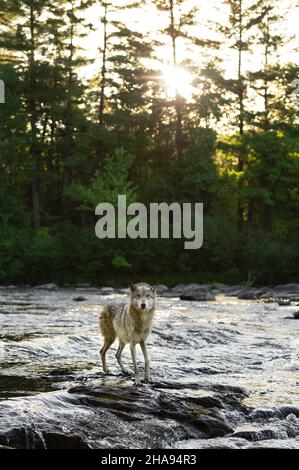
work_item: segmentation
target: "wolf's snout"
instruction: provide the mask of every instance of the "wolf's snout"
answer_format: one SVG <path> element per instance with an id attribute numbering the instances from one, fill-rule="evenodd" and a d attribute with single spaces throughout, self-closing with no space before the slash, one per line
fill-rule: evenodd
<path id="1" fill-rule="evenodd" d="M 144 311 L 146 309 L 146 305 L 147 304 L 143 303 L 142 302 L 141 307 Z"/>

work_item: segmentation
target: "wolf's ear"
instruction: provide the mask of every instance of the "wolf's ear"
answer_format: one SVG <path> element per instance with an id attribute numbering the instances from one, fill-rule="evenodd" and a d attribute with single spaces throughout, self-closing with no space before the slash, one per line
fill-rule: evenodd
<path id="1" fill-rule="evenodd" d="M 153 286 L 149 289 L 156 295 L 157 293 L 158 285 L 157 286 Z"/>
<path id="2" fill-rule="evenodd" d="M 130 282 L 129 287 L 132 294 L 134 291 L 136 291 L 137 287 L 137 286 L 131 283 Z"/>

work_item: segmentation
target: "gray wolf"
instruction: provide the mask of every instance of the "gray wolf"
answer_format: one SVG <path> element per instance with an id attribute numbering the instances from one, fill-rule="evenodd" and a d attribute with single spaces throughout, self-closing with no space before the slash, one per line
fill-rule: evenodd
<path id="1" fill-rule="evenodd" d="M 128 303 L 115 303 L 104 305 L 100 317 L 100 331 L 104 338 L 104 344 L 100 351 L 104 373 L 110 373 L 106 363 L 106 353 L 117 337 L 119 341 L 119 346 L 116 355 L 118 363 L 123 374 L 128 375 L 128 371 L 124 368 L 121 357 L 125 345 L 129 343 L 134 370 L 135 384 L 140 386 L 141 382 L 139 372 L 136 360 L 136 344 L 140 344 L 145 363 L 145 381 L 150 383 L 150 373 L 149 362 L 146 343 L 151 331 L 155 311 L 156 299 L 156 288 L 141 284 L 130 284 L 130 297 Z"/>

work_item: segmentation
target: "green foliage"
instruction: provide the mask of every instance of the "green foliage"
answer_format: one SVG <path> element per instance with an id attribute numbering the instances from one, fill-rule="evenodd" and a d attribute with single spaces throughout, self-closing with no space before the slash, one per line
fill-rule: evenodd
<path id="1" fill-rule="evenodd" d="M 298 249 L 295 242 L 287 243 L 279 239 L 272 234 L 264 231 L 249 232 L 248 239 L 243 249 L 242 258 L 244 273 L 244 280 L 246 277 L 245 273 L 258 284 L 266 284 L 275 285 L 278 281 L 281 283 L 287 283 L 291 279 L 295 280 L 297 277 L 297 269 L 299 260 Z"/>
<path id="2" fill-rule="evenodd" d="M 108 3 L 103 22 L 107 28 L 105 45 L 99 43 L 103 65 L 100 75 L 87 82 L 81 75 L 81 68 L 89 64 L 88 56 L 78 45 L 91 29 L 84 19 L 85 10 L 95 2 L 39 1 L 8 0 L 0 3 L 0 79 L 5 81 L 6 103 L 0 105 L 0 283 L 87 282 L 102 284 L 122 284 L 134 279 L 171 284 L 182 282 L 274 283 L 299 281 L 299 156 L 298 105 L 293 84 L 298 75 L 297 64 L 278 64 L 275 58 L 285 40 L 275 8 L 276 2 L 227 0 L 228 14 L 226 24 L 217 29 L 223 34 L 223 47 L 233 47 L 235 60 L 232 76 L 225 76 L 217 48 L 217 42 L 192 35 L 198 31 L 196 9 L 189 7 L 187 0 L 153 1 L 165 21 L 165 27 L 158 38 L 131 29 L 127 21 L 119 21 L 117 10 L 110 2 L 99 2 L 103 6 Z M 200 250 L 184 250 L 183 240 L 117 239 L 98 240 L 94 232 L 96 207 L 101 201 L 116 204 L 119 194 L 126 194 L 127 202 L 204 202 L 204 243 Z M 171 63 L 194 72 L 193 99 L 185 100 L 176 89 L 175 97 L 166 97 L 160 70 L 152 70 L 157 61 L 156 46 L 168 47 Z M 188 59 L 179 64 L 178 49 L 182 43 L 202 49 L 203 64 Z M 248 74 L 245 68 L 251 49 L 264 55 L 260 69 Z M 145 4 L 139 1 L 123 6 L 121 11 Z"/>
<path id="3" fill-rule="evenodd" d="M 119 268 L 124 268 L 122 269 L 131 268 L 132 266 L 132 264 L 127 261 L 124 256 L 120 255 L 115 255 L 112 261 L 112 265 L 118 269 Z"/>
<path id="4" fill-rule="evenodd" d="M 91 180 L 89 187 L 85 187 L 79 184 L 75 184 L 68 188 L 67 193 L 72 199 L 81 202 L 77 209 L 94 212 L 95 207 L 101 202 L 109 202 L 116 205 L 118 201 L 118 195 L 125 194 L 127 198 L 128 205 L 136 199 L 136 187 L 129 179 L 129 172 L 132 166 L 135 157 L 122 148 L 118 148 L 112 153 L 107 155 L 102 171 L 97 170 L 94 177 Z"/>

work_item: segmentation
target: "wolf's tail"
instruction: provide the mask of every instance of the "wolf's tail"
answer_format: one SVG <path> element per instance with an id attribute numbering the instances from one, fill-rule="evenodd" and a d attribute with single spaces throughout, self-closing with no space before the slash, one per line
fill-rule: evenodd
<path id="1" fill-rule="evenodd" d="M 104 336 L 106 342 L 113 343 L 116 337 L 116 333 L 113 324 L 113 314 L 109 306 L 105 305 L 102 310 L 99 320 L 100 331 L 103 336 Z"/>

